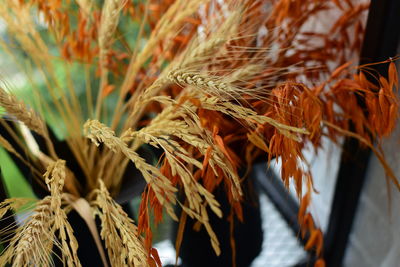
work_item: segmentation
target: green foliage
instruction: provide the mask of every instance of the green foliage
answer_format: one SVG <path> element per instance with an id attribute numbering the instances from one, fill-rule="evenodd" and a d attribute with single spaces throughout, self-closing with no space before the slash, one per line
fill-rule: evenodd
<path id="1" fill-rule="evenodd" d="M 30 186 L 24 178 L 10 157 L 7 152 L 6 152 L 1 147 L 0 152 L 0 158 L 2 175 L 8 191 L 9 197 L 18 198 L 16 197 L 27 198 L 36 198 Z"/>

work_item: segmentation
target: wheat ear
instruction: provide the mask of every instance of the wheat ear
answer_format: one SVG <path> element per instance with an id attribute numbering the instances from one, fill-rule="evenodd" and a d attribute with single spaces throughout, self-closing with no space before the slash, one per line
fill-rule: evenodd
<path id="1" fill-rule="evenodd" d="M 51 195 L 51 205 L 52 211 L 54 215 L 54 227 L 59 230 L 58 233 L 60 239 L 61 245 L 62 254 L 63 262 L 70 266 L 81 266 L 79 259 L 77 255 L 78 243 L 75 237 L 74 237 L 72 228 L 67 219 L 67 216 L 65 212 L 62 208 L 62 191 L 66 177 L 66 168 L 64 160 L 58 160 L 50 164 L 49 164 L 44 175 L 45 181 L 50 191 Z"/>
<path id="2" fill-rule="evenodd" d="M 51 197 L 49 196 L 38 203 L 32 214 L 24 225 L 17 229 L 15 236 L 12 239 L 8 248 L 3 253 L 0 258 L 0 263 L 3 267 L 7 262 L 12 262 L 12 266 L 51 266 L 51 255 L 53 244 L 55 230 L 52 226 L 53 219 L 51 207 Z"/>
<path id="3" fill-rule="evenodd" d="M 100 91 L 99 89 L 96 105 L 96 116 L 99 117 L 100 115 L 101 109 L 102 91 L 107 84 L 108 83 L 107 79 L 108 75 L 107 64 L 107 54 L 110 47 L 113 41 L 113 36 L 117 28 L 120 14 L 122 8 L 125 1 L 121 0 L 105 0 L 102 10 L 101 21 L 98 35 L 99 53 L 99 58 L 101 71 L 100 86 Z"/>
<path id="4" fill-rule="evenodd" d="M 177 190 L 165 176 L 155 167 L 149 164 L 133 150 L 129 148 L 125 142 L 120 138 L 115 136 L 115 133 L 108 127 L 96 120 L 88 120 L 84 126 L 84 134 L 94 143 L 98 146 L 100 142 L 105 144 L 110 149 L 114 152 L 121 152 L 134 163 L 136 167 L 142 174 L 147 183 L 151 186 L 160 202 L 165 206 L 166 210 L 173 219 L 178 220 L 171 204 L 175 204 L 175 193 Z"/>
<path id="5" fill-rule="evenodd" d="M 126 1 L 124 0 L 105 0 L 103 5 L 101 19 L 101 24 L 100 24 L 98 41 L 99 43 L 100 53 L 107 51 L 111 45 L 113 40 L 113 36 L 118 25 L 119 18 L 121 9 Z"/>
<path id="6" fill-rule="evenodd" d="M 144 246 L 143 238 L 139 234 L 136 226 L 134 223 L 123 210 L 111 197 L 102 180 L 99 180 L 100 188 L 95 190 L 96 195 L 96 199 L 91 203 L 100 219 L 102 228 L 100 234 L 105 243 L 112 266 L 148 266 L 147 260 L 148 256 Z"/>
<path id="7" fill-rule="evenodd" d="M 116 110 L 119 110 L 123 104 L 123 100 L 128 93 L 134 82 L 135 78 L 143 64 L 147 61 L 154 51 L 154 48 L 159 44 L 160 40 L 166 39 L 170 35 L 174 35 L 184 21 L 184 19 L 198 11 L 199 6 L 206 3 L 211 0 L 177 0 L 171 5 L 169 7 L 167 11 L 158 22 L 155 29 L 152 32 L 143 49 L 136 55 L 134 54 L 131 58 L 124 80 L 121 86 L 119 97 L 116 106 Z M 112 121 L 112 128 L 115 129 L 115 127 L 120 118 L 121 114 L 116 113 Z M 139 97 L 135 97 L 135 103 L 139 103 L 141 99 Z M 139 89 L 137 92 L 142 93 Z"/>
<path id="8" fill-rule="evenodd" d="M 80 8 L 87 17 L 89 17 L 90 16 L 93 4 L 93 1 L 91 0 L 76 0 L 76 1 Z"/>
<path id="9" fill-rule="evenodd" d="M 163 129 L 169 127 L 169 121 L 165 121 L 165 123 L 156 126 L 154 125 L 149 129 L 144 128 L 137 132 L 133 132 L 124 135 L 128 135 L 137 141 L 139 140 L 143 142 L 164 150 L 165 158 L 168 162 L 173 176 L 178 175 L 183 184 L 183 188 L 188 200 L 189 206 L 195 213 L 200 213 L 200 208 L 204 203 L 202 197 L 204 197 L 205 201 L 218 216 L 222 218 L 222 213 L 219 207 L 219 203 L 215 200 L 214 196 L 204 188 L 201 184 L 197 182 L 189 168 L 191 164 L 202 170 L 202 163 L 192 157 L 188 152 Z M 174 127 L 185 127 L 186 125 L 171 122 Z M 179 131 L 179 128 L 174 130 Z"/>
<path id="10" fill-rule="evenodd" d="M 257 112 L 249 108 L 244 107 L 240 105 L 233 104 L 232 102 L 223 100 L 217 97 L 212 96 L 210 97 L 200 97 L 201 108 L 218 111 L 225 114 L 237 119 L 240 119 L 246 123 L 253 128 L 257 125 L 254 123 L 262 124 L 269 124 L 277 129 L 281 133 L 289 138 L 294 140 L 299 141 L 297 134 L 309 134 L 309 132 L 305 129 L 292 126 L 281 123 L 267 116 L 257 114 Z"/>
<path id="11" fill-rule="evenodd" d="M 205 74 L 189 72 L 183 69 L 178 69 L 168 72 L 167 78 L 171 81 L 182 86 L 192 86 L 197 89 L 203 93 L 207 93 L 212 95 L 216 95 L 225 99 L 242 99 L 243 89 L 234 87 L 229 83 L 224 82 L 219 79 L 210 76 Z"/>
<path id="12" fill-rule="evenodd" d="M 240 22 L 240 12 L 235 11 L 231 13 L 228 18 L 224 20 L 220 26 L 217 31 L 213 32 L 205 41 L 200 41 L 198 36 L 192 44 L 193 45 L 188 46 L 182 54 L 181 59 L 177 64 L 180 69 L 186 68 L 191 69 L 200 69 L 206 65 L 205 62 L 208 61 L 208 62 L 217 55 L 219 55 L 222 48 L 232 37 L 237 31 L 239 20 Z"/>
<path id="13" fill-rule="evenodd" d="M 146 106 L 150 101 L 152 97 L 158 94 L 164 88 L 172 82 L 166 77 L 169 72 L 174 69 L 194 69 L 196 70 L 206 65 L 205 62 L 213 58 L 227 41 L 227 40 L 236 29 L 234 20 L 238 18 L 238 12 L 234 12 L 221 26 L 219 30 L 212 35 L 207 41 L 198 44 L 199 40 L 198 39 L 185 49 L 185 50 L 179 58 L 170 63 L 166 69 L 164 69 L 156 81 L 142 92 L 136 91 L 133 96 L 129 101 L 132 107 L 132 110 L 126 123 L 130 126 L 135 125 L 141 116 L 142 116 Z M 141 103 L 141 105 L 134 104 L 136 103 Z"/>
<path id="14" fill-rule="evenodd" d="M 62 191 L 66 175 L 65 172 L 65 161 L 58 160 L 48 166 L 44 175 L 47 186 L 48 185 L 51 195 L 38 202 L 31 216 L 27 219 L 25 223 L 17 229 L 16 234 L 12 239 L 9 246 L 0 258 L 0 263 L 12 262 L 12 266 L 52 266 L 52 260 L 51 255 L 54 242 L 60 247 L 62 254 L 62 261 L 65 266 L 80 267 L 81 265 L 77 255 L 78 244 L 73 234 L 72 228 L 68 222 L 66 214 L 62 207 Z M 56 231 L 60 242 L 56 240 Z"/>
<path id="15" fill-rule="evenodd" d="M 170 106 L 165 108 L 156 118 L 154 118 L 150 126 L 155 128 L 153 130 L 164 132 L 176 137 L 198 149 L 201 154 L 205 157 L 207 150 L 211 149 L 211 156 L 209 163 L 215 174 L 215 175 L 219 175 L 215 167 L 218 166 L 231 181 L 232 179 L 232 193 L 235 200 L 238 200 L 242 193 L 238 175 L 233 165 L 213 139 L 212 133 L 203 127 L 197 113 L 197 107 L 188 101 L 181 103 L 168 97 L 159 96 L 152 98 L 154 100 Z M 182 126 L 174 127 L 176 123 L 184 124 Z"/>
<path id="16" fill-rule="evenodd" d="M 4 89 L 0 87 L 0 105 L 5 108 L 8 113 L 16 117 L 20 121 L 24 123 L 28 128 L 45 137 L 46 135 L 45 125 L 41 118 L 31 109 L 26 106 L 23 102 L 18 100 L 15 96 L 7 93 Z"/>

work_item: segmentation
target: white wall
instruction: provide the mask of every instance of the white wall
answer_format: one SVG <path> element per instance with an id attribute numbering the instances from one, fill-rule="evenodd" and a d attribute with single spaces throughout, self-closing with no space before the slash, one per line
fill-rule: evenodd
<path id="1" fill-rule="evenodd" d="M 372 156 L 367 172 L 366 182 L 360 200 L 348 246 L 345 257 L 344 266 L 353 267 L 396 267 L 400 266 L 400 192 L 393 185 L 390 187 L 391 197 L 390 205 L 384 171 L 376 157 Z M 393 169 L 395 174 L 400 178 L 400 124 L 396 130 L 392 137 L 385 141 L 383 144 L 384 151 L 388 162 Z"/>

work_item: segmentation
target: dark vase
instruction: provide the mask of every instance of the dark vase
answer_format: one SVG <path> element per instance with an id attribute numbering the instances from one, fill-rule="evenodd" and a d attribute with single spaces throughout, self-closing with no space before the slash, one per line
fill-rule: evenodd
<path id="1" fill-rule="evenodd" d="M 219 186 L 213 193 L 216 199 L 220 203 L 223 214 L 223 219 L 218 217 L 208 208 L 208 212 L 210 223 L 220 243 L 221 253 L 218 257 L 212 248 L 209 235 L 203 226 L 199 231 L 195 231 L 193 228 L 196 221 L 188 217 L 185 225 L 184 232 L 179 255 L 182 261 L 181 267 L 201 267 L 205 266 L 210 267 L 225 266 L 248 267 L 261 251 L 263 238 L 262 225 L 258 194 L 253 186 L 254 179 L 250 175 L 242 185 L 242 189 L 244 194 L 244 200 L 242 204 L 244 222 L 242 222 L 235 218 L 233 235 L 235 242 L 235 265 L 233 265 L 233 256 L 231 242 L 230 223 L 227 218 L 231 211 L 231 207 L 228 201 L 226 193 L 223 186 Z M 174 222 L 173 228 L 172 239 L 173 244 L 175 244 L 179 223 Z M 181 214 L 180 208 L 176 213 Z"/>

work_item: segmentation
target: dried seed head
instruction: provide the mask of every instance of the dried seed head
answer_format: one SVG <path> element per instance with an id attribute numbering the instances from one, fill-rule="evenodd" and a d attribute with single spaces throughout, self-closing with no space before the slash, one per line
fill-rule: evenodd
<path id="1" fill-rule="evenodd" d="M 168 213 L 175 219 L 177 219 L 170 202 L 175 203 L 175 197 L 174 193 L 178 190 L 172 186 L 170 181 L 165 176 L 160 173 L 159 169 L 149 164 L 133 150 L 129 148 L 125 142 L 120 138 L 115 136 L 115 133 L 108 127 L 96 120 L 88 120 L 84 126 L 85 135 L 93 141 L 98 146 L 100 141 L 105 144 L 110 149 L 115 152 L 121 152 L 134 163 L 136 167 L 142 174 L 147 183 L 151 186 L 156 194 L 159 201 L 164 204 Z"/>
<path id="2" fill-rule="evenodd" d="M 53 219 L 51 207 L 51 197 L 49 196 L 39 202 L 34 210 L 32 215 L 30 216 L 25 224 L 19 228 L 10 243 L 10 245 L 1 257 L 0 262 L 6 263 L 8 262 L 12 262 L 12 266 L 51 266 L 51 254 L 53 246 L 54 234 L 54 229 L 52 226 Z"/>
<path id="3" fill-rule="evenodd" d="M 149 265 L 147 261 L 148 256 L 144 246 L 144 241 L 138 232 L 137 228 L 132 219 L 129 218 L 120 205 L 119 205 L 112 199 L 103 182 L 99 180 L 100 188 L 95 190 L 96 198 L 92 203 L 92 204 L 96 210 L 96 213 L 100 218 L 102 226 L 101 236 L 105 243 L 112 266 L 147 266 Z"/>
<path id="4" fill-rule="evenodd" d="M 0 86 L 0 105 L 5 108 L 7 112 L 11 115 L 15 116 L 18 120 L 22 122 L 30 129 L 43 136 L 46 136 L 45 125 L 41 118 L 31 109 L 26 106 L 22 101 L 20 101 L 14 96 L 8 93 L 2 88 Z"/>

